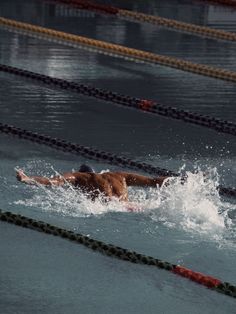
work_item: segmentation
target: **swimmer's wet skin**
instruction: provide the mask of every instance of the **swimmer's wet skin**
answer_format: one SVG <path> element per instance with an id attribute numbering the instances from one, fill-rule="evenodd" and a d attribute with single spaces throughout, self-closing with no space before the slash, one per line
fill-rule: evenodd
<path id="1" fill-rule="evenodd" d="M 132 173 L 122 172 L 117 172 L 95 173 L 93 169 L 86 165 L 81 165 L 79 171 L 75 172 L 69 172 L 64 174 L 60 176 L 55 176 L 51 178 L 35 176 L 28 176 L 21 170 L 16 170 L 16 176 L 18 180 L 24 183 L 33 185 L 40 184 L 47 186 L 62 186 L 67 183 L 79 188 L 87 195 L 93 200 L 100 195 L 104 195 L 105 200 L 109 200 L 115 197 L 122 201 L 128 201 L 128 193 L 127 186 L 151 187 L 162 186 L 163 182 L 169 177 L 164 176 L 155 178 L 145 176 Z"/>

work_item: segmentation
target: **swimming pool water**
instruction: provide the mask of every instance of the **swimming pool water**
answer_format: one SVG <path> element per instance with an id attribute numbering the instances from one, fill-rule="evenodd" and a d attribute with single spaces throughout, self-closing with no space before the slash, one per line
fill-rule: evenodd
<path id="1" fill-rule="evenodd" d="M 226 186 L 235 186 L 236 143 L 234 137 L 181 122 L 131 110 L 69 92 L 47 87 L 9 74 L 0 73 L 0 98 L 1 122 L 98 148 L 176 171 L 185 165 L 185 170 L 192 172 L 199 170 L 196 174 L 189 173 L 189 179 L 185 187 L 175 182 L 168 189 L 154 190 L 130 189 L 131 198 L 141 206 L 142 211 L 138 213 L 126 213 L 122 206 L 114 202 L 106 206 L 98 202 L 91 203 L 72 189 L 46 189 L 26 186 L 16 181 L 14 167 L 21 167 L 29 174 L 50 175 L 76 169 L 86 159 L 67 153 L 60 152 L 5 135 L 0 135 L 0 189 L 1 193 L 0 208 L 54 224 L 111 243 L 193 269 L 236 284 L 235 262 L 236 258 L 235 233 L 236 203 L 233 199 L 220 198 L 214 189 L 218 182 Z M 235 313 L 235 300 L 212 291 L 162 270 L 131 264 L 103 256 L 61 239 L 1 223 L 0 288 L 0 313 L 7 313 L 227 313 Z M 235 84 L 159 66 L 144 65 L 27 36 L 0 28 L 0 62 L 48 75 L 88 84 L 138 97 L 158 100 L 165 104 L 233 121 L 236 121 L 235 100 L 236 88 Z M 2 0 L 0 4 L 1 16 L 91 37 L 145 50 L 178 57 L 195 62 L 207 64 L 232 70 L 236 70 L 235 44 L 203 38 L 150 25 L 130 22 L 79 10 L 75 11 L 47 2 L 36 0 L 30 1 Z M 211 25 L 214 6 L 190 1 L 141 2 L 119 1 L 111 3 L 123 7 L 204 25 Z M 118 169 L 114 166 L 90 161 L 97 171 Z M 231 10 L 218 6 L 218 14 L 231 16 Z M 231 27 L 220 24 L 220 28 L 234 30 L 236 25 L 232 22 Z M 201 171 L 208 171 L 205 182 Z"/>

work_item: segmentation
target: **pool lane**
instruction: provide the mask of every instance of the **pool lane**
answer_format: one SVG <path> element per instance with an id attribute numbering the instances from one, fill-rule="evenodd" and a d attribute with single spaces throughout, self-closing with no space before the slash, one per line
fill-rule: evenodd
<path id="1" fill-rule="evenodd" d="M 235 111 L 234 101 L 236 89 L 235 84 L 205 77 L 159 66 L 152 67 L 147 65 L 137 64 L 131 62 L 81 50 L 69 48 L 65 46 L 30 38 L 1 30 L 2 43 L 1 48 L 2 59 L 6 64 L 15 65 L 47 74 L 92 84 L 102 88 L 107 88 L 119 92 L 143 98 L 156 99 L 164 104 L 212 115 L 230 120 L 235 120 Z M 25 11 L 34 5 L 38 13 L 36 20 L 32 15 L 22 14 L 22 21 L 34 23 L 48 27 L 89 36 L 94 38 L 106 40 L 146 50 L 184 58 L 195 62 L 208 64 L 228 69 L 235 70 L 235 50 L 236 44 L 206 39 L 167 30 L 153 26 L 153 33 L 148 29 L 141 31 L 141 25 L 99 15 L 77 16 L 62 10 L 58 14 L 57 6 L 53 6 L 41 1 L 36 0 L 30 4 L 24 3 Z M 3 6 L 2 14 L 8 17 L 19 19 L 13 10 L 9 11 L 7 5 Z M 131 37 L 128 32 L 136 34 Z M 145 39 L 150 35 L 150 40 Z M 143 88 L 137 88 L 138 84 Z"/>

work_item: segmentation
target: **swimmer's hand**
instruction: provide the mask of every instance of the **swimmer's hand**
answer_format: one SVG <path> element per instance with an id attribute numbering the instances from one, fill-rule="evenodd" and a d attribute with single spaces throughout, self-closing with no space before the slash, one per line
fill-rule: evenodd
<path id="1" fill-rule="evenodd" d="M 16 177 L 18 181 L 29 184 L 34 184 L 34 180 L 33 180 L 24 173 L 23 170 L 19 169 L 16 169 Z"/>

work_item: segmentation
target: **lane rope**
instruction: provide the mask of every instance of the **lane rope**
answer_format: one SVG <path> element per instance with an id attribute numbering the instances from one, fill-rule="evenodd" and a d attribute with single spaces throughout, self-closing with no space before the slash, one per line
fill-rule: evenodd
<path id="1" fill-rule="evenodd" d="M 119 18 L 124 18 L 132 21 L 139 22 L 148 23 L 153 25 L 157 25 L 171 29 L 182 31 L 197 35 L 220 40 L 236 42 L 236 34 L 232 32 L 229 32 L 221 30 L 213 29 L 209 27 L 201 26 L 179 21 L 177 20 L 150 15 L 139 12 L 131 11 L 108 5 L 96 3 L 91 1 L 79 0 L 52 0 L 53 3 L 59 3 L 70 6 L 80 9 L 90 11 L 94 11 L 103 14 L 114 15 Z"/>
<path id="2" fill-rule="evenodd" d="M 42 232 L 70 240 L 81 244 L 95 251 L 100 252 L 105 255 L 114 257 L 134 263 L 156 266 L 156 267 L 170 271 L 177 275 L 179 275 L 204 286 L 208 288 L 232 297 L 236 298 L 236 286 L 226 282 L 223 282 L 216 278 L 199 273 L 178 265 L 171 264 L 167 262 L 132 251 L 115 246 L 111 244 L 107 244 L 101 241 L 98 241 L 81 234 L 77 234 L 71 231 L 53 226 L 47 223 L 35 220 L 21 215 L 17 215 L 9 212 L 2 212 L 0 209 L 0 220 L 19 226 Z"/>
<path id="3" fill-rule="evenodd" d="M 94 251 L 110 257 L 117 258 L 121 260 L 143 265 L 148 265 L 163 269 L 190 280 L 217 292 L 224 294 L 231 297 L 236 298 L 236 286 L 227 282 L 223 282 L 216 278 L 197 272 L 191 270 L 179 265 L 175 265 L 162 260 L 120 247 L 100 241 L 94 239 L 79 233 L 60 228 L 51 224 L 33 219 L 17 214 L 0 210 L 0 220 L 14 225 L 44 233 L 48 235 L 52 235 L 78 243 Z"/>
<path id="4" fill-rule="evenodd" d="M 125 167 L 136 170 L 143 171 L 152 175 L 168 176 L 178 177 L 182 175 L 170 170 L 150 165 L 144 162 L 138 162 L 126 157 L 114 154 L 85 146 L 56 138 L 48 135 L 40 134 L 24 129 L 5 124 L 0 123 L 0 133 L 10 134 L 29 141 L 43 145 L 59 150 L 83 156 L 89 159 L 105 162 L 114 165 L 118 166 Z M 219 194 L 229 197 L 236 197 L 236 188 L 224 187 L 219 184 L 218 188 Z"/>
<path id="5" fill-rule="evenodd" d="M 126 95 L 119 94 L 115 92 L 94 87 L 48 76 L 18 68 L 0 64 L 0 71 L 38 81 L 51 86 L 53 85 L 59 88 L 76 92 L 80 94 L 103 100 L 130 108 L 132 108 L 149 113 L 158 115 L 169 118 L 180 120 L 189 123 L 209 128 L 221 133 L 224 133 L 236 136 L 236 125 L 235 123 L 205 115 L 200 114 L 168 106 L 163 105 L 156 101 L 136 98 Z"/>
<path id="6" fill-rule="evenodd" d="M 120 45 L 110 43 L 76 35 L 42 27 L 26 23 L 18 22 L 17 21 L 0 17 L 0 25 L 3 25 L 22 30 L 51 37 L 62 39 L 64 41 L 72 42 L 84 45 L 88 47 L 96 47 L 100 52 L 106 51 L 111 52 L 123 57 L 132 57 L 135 59 L 153 64 L 157 64 L 201 75 L 214 78 L 228 81 L 236 83 L 236 72 L 231 71 L 210 66 L 201 64 L 194 63 L 173 57 L 161 55 L 149 52 L 131 48 Z"/>
<path id="7" fill-rule="evenodd" d="M 138 162 L 126 157 L 114 154 L 78 144 L 67 141 L 47 135 L 41 134 L 17 127 L 11 125 L 0 123 L 0 132 L 11 135 L 16 136 L 21 139 L 27 140 L 31 142 L 47 146 L 54 149 L 75 154 L 80 155 L 89 159 L 106 162 L 106 163 L 123 167 L 127 166 L 128 167 L 136 170 L 140 170 L 146 172 L 150 174 L 155 174 L 161 176 L 179 176 L 179 174 L 169 170 L 153 166 L 144 162 Z"/>

